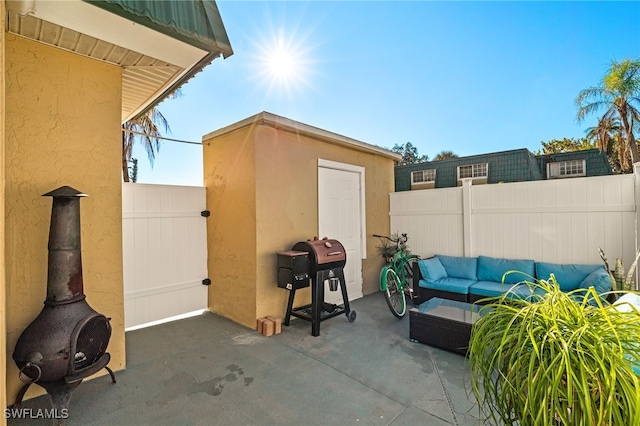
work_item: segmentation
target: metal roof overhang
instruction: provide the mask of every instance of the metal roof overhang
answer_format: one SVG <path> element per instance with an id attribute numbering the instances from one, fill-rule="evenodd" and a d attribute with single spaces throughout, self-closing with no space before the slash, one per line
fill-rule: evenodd
<path id="1" fill-rule="evenodd" d="M 7 13 L 7 31 L 27 38 L 122 67 L 122 123 L 142 114 L 173 92 L 216 58 L 221 56 L 225 58 L 233 54 L 229 41 L 215 2 L 206 0 L 192 0 L 173 2 L 141 0 L 105 0 L 101 1 L 69 0 L 58 1 L 44 0 L 6 1 Z"/>

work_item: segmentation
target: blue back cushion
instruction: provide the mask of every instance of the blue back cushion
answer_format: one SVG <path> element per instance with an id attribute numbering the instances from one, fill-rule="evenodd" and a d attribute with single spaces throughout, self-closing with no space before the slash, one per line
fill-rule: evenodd
<path id="1" fill-rule="evenodd" d="M 580 287 L 582 282 L 591 273 L 600 268 L 604 270 L 603 265 L 560 264 L 556 264 L 544 262 L 536 262 L 535 266 L 537 279 L 548 280 L 551 274 L 553 273 L 557 281 L 559 286 L 562 291 L 570 291 Z"/>
<path id="2" fill-rule="evenodd" d="M 434 258 L 419 260 L 418 264 L 422 277 L 427 281 L 433 282 L 448 277 L 447 272 L 438 258 L 434 257 Z"/>
<path id="3" fill-rule="evenodd" d="M 611 279 L 609 274 L 604 267 L 602 267 L 597 269 L 587 276 L 582 282 L 579 287 L 582 288 L 587 288 L 593 286 L 598 294 L 601 294 L 609 291 L 612 289 L 611 284 Z"/>
<path id="4" fill-rule="evenodd" d="M 446 272 L 448 277 L 461 278 L 473 280 L 477 280 L 476 270 L 477 271 L 477 257 L 463 257 L 440 255 L 436 254 L 435 257 L 439 259 Z"/>
<path id="5" fill-rule="evenodd" d="M 501 283 L 504 277 L 504 284 L 515 284 L 524 281 L 533 281 L 535 265 L 534 260 L 527 260 L 507 259 L 479 256 L 478 259 L 478 265 L 477 276 L 479 281 L 491 281 Z M 504 275 L 508 271 L 519 271 L 514 272 Z"/>

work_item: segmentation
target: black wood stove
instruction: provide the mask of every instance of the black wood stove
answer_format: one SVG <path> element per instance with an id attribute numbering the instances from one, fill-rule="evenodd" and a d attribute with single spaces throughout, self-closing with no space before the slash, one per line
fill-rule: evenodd
<path id="1" fill-rule="evenodd" d="M 317 238 L 296 243 L 291 250 L 277 253 L 278 259 L 278 286 L 290 290 L 284 324 L 288 327 L 291 315 L 312 322 L 312 335 L 317 337 L 320 333 L 320 322 L 339 315 L 345 314 L 350 323 L 356 320 L 356 312 L 350 309 L 344 274 L 344 267 L 346 263 L 346 253 L 344 247 L 338 240 L 325 238 L 321 240 Z M 296 290 L 307 287 L 311 285 L 312 303 L 295 309 L 293 307 Z M 325 302 L 325 282 L 328 283 L 330 291 L 335 291 L 340 288 L 343 301 L 342 305 L 329 304 Z"/>
<path id="2" fill-rule="evenodd" d="M 50 396 L 53 409 L 66 411 L 73 391 L 83 379 L 105 368 L 115 384 L 115 376 L 107 366 L 111 356 L 106 351 L 111 334 L 111 327 L 108 318 L 92 309 L 87 303 L 83 288 L 80 236 L 80 216 L 79 199 L 87 196 L 67 185 L 43 195 L 53 197 L 48 249 L 47 295 L 41 312 L 22 333 L 18 340 L 12 357 L 20 370 L 19 377 L 25 384 L 19 392 L 14 406 L 18 407 L 28 387 L 34 383 L 44 388 Z"/>

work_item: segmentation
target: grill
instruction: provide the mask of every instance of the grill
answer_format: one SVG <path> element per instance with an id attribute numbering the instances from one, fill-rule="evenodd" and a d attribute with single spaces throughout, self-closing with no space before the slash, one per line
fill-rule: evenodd
<path id="1" fill-rule="evenodd" d="M 278 252 L 278 286 L 290 290 L 284 324 L 288 327 L 291 315 L 311 322 L 312 326 L 311 335 L 316 336 L 320 335 L 320 322 L 339 315 L 345 314 L 350 323 L 356 320 L 356 312 L 350 309 L 344 274 L 344 267 L 346 263 L 346 252 L 343 246 L 338 240 L 325 238 L 320 240 L 316 238 L 296 243 L 289 252 Z M 312 303 L 295 309 L 293 307 L 296 290 L 311 286 Z M 325 282 L 331 292 L 340 288 L 343 301 L 343 305 L 337 305 L 325 302 Z"/>
<path id="2" fill-rule="evenodd" d="M 53 197 L 48 249 L 48 263 L 47 294 L 42 311 L 27 327 L 18 340 L 12 357 L 20 370 L 19 377 L 25 384 L 18 393 L 14 406 L 18 407 L 30 385 L 34 383 L 44 388 L 50 396 L 53 408 L 58 410 L 67 408 L 73 391 L 84 379 L 105 367 L 115 384 L 115 376 L 107 366 L 111 356 L 106 351 L 111 335 L 111 327 L 108 318 L 92 309 L 87 302 L 83 289 L 80 237 L 80 219 L 79 198 L 87 195 L 65 185 L 44 195 Z"/>

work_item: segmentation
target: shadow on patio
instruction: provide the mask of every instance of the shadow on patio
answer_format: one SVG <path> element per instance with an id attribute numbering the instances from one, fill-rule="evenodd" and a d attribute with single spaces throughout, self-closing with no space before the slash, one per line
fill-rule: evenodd
<path id="1" fill-rule="evenodd" d="M 118 383 L 114 384 L 105 376 L 80 384 L 71 401 L 67 425 L 186 424 L 213 424 L 236 425 L 261 424 L 292 424 L 467 425 L 481 424 L 475 419 L 478 412 L 469 393 L 468 365 L 464 357 L 421 344 L 409 341 L 409 317 L 398 320 L 388 311 L 382 292 L 351 302 L 358 318 L 352 324 L 342 315 L 321 323 L 320 337 L 310 336 L 310 323 L 296 319 L 280 334 L 268 337 L 211 313 L 127 333 L 127 370 L 116 373 Z M 48 396 L 27 400 L 22 408 L 50 408 Z M 33 420 L 9 420 L 9 425 L 39 424 Z M 40 424 L 50 424 L 51 420 L 39 420 Z"/>

